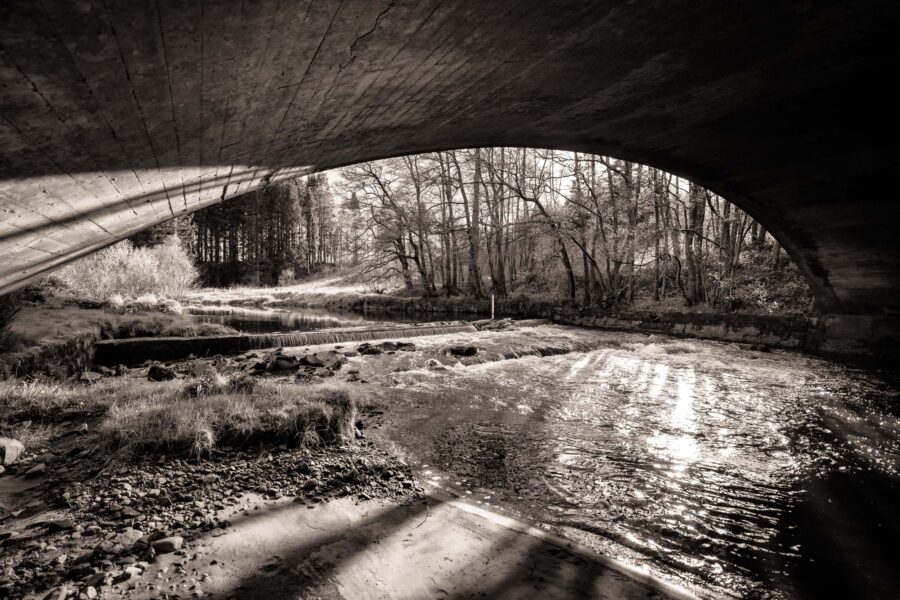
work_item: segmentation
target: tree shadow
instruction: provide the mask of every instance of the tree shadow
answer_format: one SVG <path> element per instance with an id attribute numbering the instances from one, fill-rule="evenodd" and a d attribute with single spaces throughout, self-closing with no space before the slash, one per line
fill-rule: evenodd
<path id="1" fill-rule="evenodd" d="M 424 501 L 399 504 L 353 524 L 330 529 L 327 533 L 311 536 L 298 541 L 287 553 L 280 551 L 277 563 L 267 563 L 258 570 L 243 578 L 229 590 L 221 592 L 218 597 L 231 598 L 269 600 L 294 599 L 299 597 L 342 598 L 333 581 L 333 577 L 342 565 L 422 515 L 442 501 L 429 498 Z M 296 504 L 290 503 L 246 516 L 238 516 L 232 520 L 232 525 L 237 527 L 253 521 L 298 509 Z M 328 561 L 316 556 L 322 549 L 341 543 L 341 552 Z M 204 538 L 197 538 L 198 543 Z"/>

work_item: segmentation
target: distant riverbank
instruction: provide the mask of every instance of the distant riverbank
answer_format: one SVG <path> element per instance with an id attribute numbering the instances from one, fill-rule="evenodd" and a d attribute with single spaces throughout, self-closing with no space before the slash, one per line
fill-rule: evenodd
<path id="1" fill-rule="evenodd" d="M 338 278 L 279 289 L 251 288 L 237 288 L 225 290 L 199 290 L 188 295 L 189 301 L 206 306 L 231 306 L 289 310 L 293 308 L 321 308 L 338 311 L 348 311 L 364 315 L 386 313 L 424 315 L 446 315 L 456 318 L 488 318 L 493 314 L 496 318 L 546 318 L 562 324 L 736 342 L 774 348 L 816 351 L 818 339 L 815 320 L 799 316 L 760 315 L 733 313 L 633 310 L 611 310 L 596 308 L 583 308 L 555 299 L 537 298 L 521 294 L 501 298 L 454 296 L 413 296 L 367 293 L 357 287 L 342 287 Z"/>
<path id="2" fill-rule="evenodd" d="M 743 343 L 764 347 L 804 351 L 831 357 L 880 364 L 895 360 L 900 350 L 890 342 L 890 330 L 881 331 L 879 321 L 847 315 L 761 314 L 742 312 L 715 312 L 698 307 L 688 308 L 661 303 L 642 303 L 633 308 L 586 307 L 557 298 L 519 294 L 504 297 L 432 296 L 407 295 L 398 290 L 375 294 L 359 284 L 349 284 L 338 276 L 280 288 L 258 288 L 200 289 L 186 294 L 186 301 L 203 306 L 229 306 L 289 310 L 293 308 L 321 308 L 337 311 L 349 311 L 364 315 L 384 313 L 416 315 L 420 321 L 424 315 L 433 315 L 436 321 L 443 315 L 456 319 L 489 317 L 492 313 L 498 318 L 545 318 L 561 324 Z"/>

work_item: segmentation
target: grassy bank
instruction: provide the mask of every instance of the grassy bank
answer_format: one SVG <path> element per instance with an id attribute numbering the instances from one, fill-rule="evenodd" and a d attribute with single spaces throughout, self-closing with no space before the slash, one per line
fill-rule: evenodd
<path id="1" fill-rule="evenodd" d="M 260 381 L 248 384 L 242 379 L 219 373 L 208 373 L 202 377 L 164 382 L 152 382 L 136 377 L 111 378 L 90 386 L 66 383 L 27 382 L 8 380 L 0 384 L 0 435 L 19 439 L 29 449 L 38 448 L 73 423 L 91 422 L 90 430 L 99 434 L 98 447 L 125 456 L 138 453 L 160 452 L 190 455 L 207 455 L 221 445 L 246 445 L 261 442 L 310 447 L 341 440 L 353 440 L 356 410 L 354 402 L 344 390 L 337 386 L 312 388 L 284 382 Z"/>
<path id="2" fill-rule="evenodd" d="M 232 329 L 222 325 L 201 323 L 187 316 L 173 313 L 151 312 L 122 312 L 101 308 L 81 308 L 60 302 L 50 302 L 25 307 L 18 311 L 4 330 L 2 347 L 0 347 L 0 377 L 43 375 L 53 377 L 71 377 L 92 366 L 93 344 L 96 340 L 157 336 L 201 336 L 234 333 Z"/>

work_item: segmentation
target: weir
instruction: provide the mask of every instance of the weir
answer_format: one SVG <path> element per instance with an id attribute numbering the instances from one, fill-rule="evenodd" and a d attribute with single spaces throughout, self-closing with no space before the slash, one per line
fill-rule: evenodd
<path id="1" fill-rule="evenodd" d="M 191 356 L 209 356 L 219 354 L 234 354 L 251 350 L 280 347 L 304 346 L 345 342 L 356 342 L 394 338 L 402 339 L 414 337 L 478 331 L 473 325 L 457 322 L 393 327 L 332 329 L 312 332 L 210 336 L 206 337 L 149 337 L 100 341 L 95 344 L 94 363 L 107 365 L 140 362 L 146 360 L 172 360 Z"/>

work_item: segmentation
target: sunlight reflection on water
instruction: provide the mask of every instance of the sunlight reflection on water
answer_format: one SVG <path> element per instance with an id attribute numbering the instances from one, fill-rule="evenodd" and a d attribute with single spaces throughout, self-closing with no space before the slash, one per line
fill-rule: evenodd
<path id="1" fill-rule="evenodd" d="M 499 505 L 548 524 L 602 551 L 681 582 L 692 584 L 711 598 L 726 594 L 758 598 L 792 597 L 790 590 L 769 580 L 806 556 L 810 544 L 796 538 L 791 520 L 811 478 L 829 477 L 834 473 L 879 473 L 897 482 L 900 451 L 900 421 L 895 402 L 871 380 L 827 362 L 791 354 L 758 356 L 726 344 L 638 338 L 632 345 L 550 357 L 533 357 L 449 369 L 443 376 L 414 371 L 401 375 L 385 403 L 415 405 L 416 411 L 389 410 L 387 431 L 421 460 L 445 469 L 465 487 L 489 489 Z M 630 339 L 621 335 L 593 333 L 601 339 Z"/>

